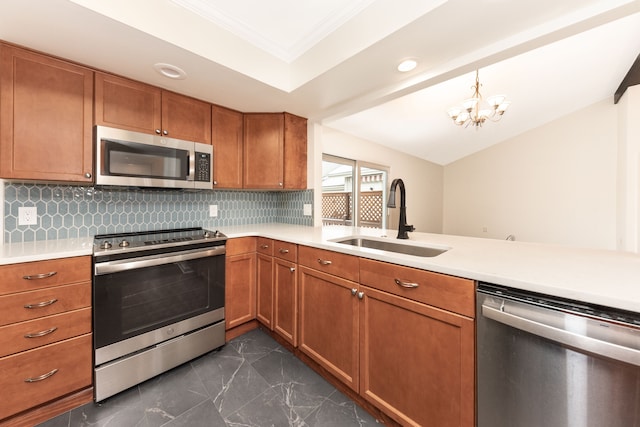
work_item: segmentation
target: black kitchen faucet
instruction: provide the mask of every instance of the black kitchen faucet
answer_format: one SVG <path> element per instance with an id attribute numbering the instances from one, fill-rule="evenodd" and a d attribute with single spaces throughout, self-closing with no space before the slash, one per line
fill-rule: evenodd
<path id="1" fill-rule="evenodd" d="M 390 188 L 389 194 L 389 198 L 387 203 L 387 207 L 392 208 L 396 208 L 395 200 L 395 196 L 396 188 L 399 184 L 400 188 L 400 214 L 399 221 L 398 232 L 397 239 L 409 239 L 407 232 L 411 232 L 416 229 L 412 225 L 408 225 L 406 219 L 406 202 L 405 187 L 402 179 L 397 178 L 392 181 Z"/>

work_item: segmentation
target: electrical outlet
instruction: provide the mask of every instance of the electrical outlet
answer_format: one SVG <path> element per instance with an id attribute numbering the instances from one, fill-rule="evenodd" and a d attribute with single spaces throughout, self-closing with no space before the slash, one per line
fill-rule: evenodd
<path id="1" fill-rule="evenodd" d="M 38 223 L 37 218 L 37 207 L 18 207 L 18 225 L 35 225 Z"/>
<path id="2" fill-rule="evenodd" d="M 312 205 L 310 204 L 304 204 L 303 207 L 303 212 L 304 216 L 311 216 L 312 214 Z"/>
<path id="3" fill-rule="evenodd" d="M 216 205 L 209 205 L 209 217 L 217 217 L 218 215 L 218 206 Z"/>

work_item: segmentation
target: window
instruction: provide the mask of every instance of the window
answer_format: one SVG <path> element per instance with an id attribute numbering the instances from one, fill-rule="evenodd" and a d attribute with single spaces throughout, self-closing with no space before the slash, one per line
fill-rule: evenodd
<path id="1" fill-rule="evenodd" d="M 324 154 L 322 164 L 322 209 L 323 225 L 330 225 L 334 224 L 375 228 L 386 228 L 387 222 L 387 211 L 386 207 L 388 167 L 368 163 Z"/>

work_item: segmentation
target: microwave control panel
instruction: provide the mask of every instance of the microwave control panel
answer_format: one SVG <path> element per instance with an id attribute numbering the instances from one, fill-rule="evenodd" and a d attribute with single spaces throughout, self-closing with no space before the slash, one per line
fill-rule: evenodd
<path id="1" fill-rule="evenodd" d="M 195 181 L 199 181 L 206 182 L 210 181 L 211 175 L 211 154 L 207 153 L 197 152 L 196 153 Z"/>

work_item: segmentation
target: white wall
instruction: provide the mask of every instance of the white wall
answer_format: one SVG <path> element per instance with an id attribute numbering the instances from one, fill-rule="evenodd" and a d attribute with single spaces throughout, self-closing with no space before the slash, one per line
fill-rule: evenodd
<path id="1" fill-rule="evenodd" d="M 616 249 L 616 212 L 617 110 L 611 98 L 455 162 L 444 167 L 443 233 L 503 239 L 512 234 L 520 241 L 530 241 L 586 247 Z"/>
<path id="2" fill-rule="evenodd" d="M 389 183 L 394 178 L 402 178 L 406 188 L 407 222 L 415 227 L 416 231 L 442 233 L 442 208 L 443 170 L 442 166 L 396 151 L 375 143 L 368 141 L 325 127 L 318 126 L 321 130 L 321 136 L 316 131 L 316 147 L 314 155 L 329 154 L 346 158 L 370 162 L 390 167 Z M 388 228 L 397 229 L 399 208 L 390 209 L 391 213 Z M 321 224 L 317 217 L 321 200 L 320 191 L 316 191 L 315 198 L 316 213 L 315 224 Z M 314 188 L 321 189 L 321 170 L 316 172 Z M 316 158 L 314 163 L 319 164 L 322 158 Z M 397 194 L 397 207 L 401 196 Z M 319 137 L 323 143 L 318 144 Z M 320 151 L 318 145 L 323 146 Z"/>
<path id="3" fill-rule="evenodd" d="M 617 249 L 635 252 L 640 252 L 640 123 L 637 119 L 640 108 L 640 84 L 628 88 L 620 100 L 618 107 L 619 114 L 618 119 L 618 162 L 617 235 Z"/>

